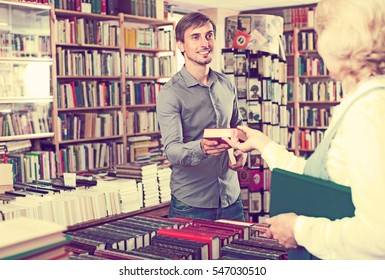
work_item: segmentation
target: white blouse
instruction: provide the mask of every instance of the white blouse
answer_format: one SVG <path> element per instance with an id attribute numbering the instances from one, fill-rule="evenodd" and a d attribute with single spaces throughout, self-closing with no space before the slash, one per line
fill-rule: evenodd
<path id="1" fill-rule="evenodd" d="M 356 102 L 347 112 L 332 142 L 328 153 L 327 168 L 331 180 L 340 184 L 350 186 L 352 191 L 352 198 L 356 209 L 354 217 L 333 221 L 323 218 L 316 218 L 300 216 L 296 220 L 294 232 L 297 243 L 305 247 L 311 253 L 322 259 L 385 259 L 385 76 L 371 78 L 360 83 L 355 90 L 343 99 L 340 105 L 336 106 L 328 131 L 334 125 L 346 108 L 354 99 L 370 89 L 382 86 L 384 89 L 377 89 Z M 305 159 L 297 157 L 282 146 L 272 142 L 262 151 L 262 156 L 272 170 L 277 167 L 302 174 L 306 163 Z"/>

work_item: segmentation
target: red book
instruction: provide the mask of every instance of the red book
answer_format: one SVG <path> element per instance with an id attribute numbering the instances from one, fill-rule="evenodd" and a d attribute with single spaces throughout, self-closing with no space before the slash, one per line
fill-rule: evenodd
<path id="1" fill-rule="evenodd" d="M 238 133 L 239 140 L 242 142 L 246 140 L 247 139 L 246 134 L 242 131 L 236 128 L 205 128 L 204 131 L 203 138 L 213 141 L 217 141 L 219 143 L 228 144 L 221 138 L 224 137 L 231 137 L 236 130 Z"/>
<path id="2" fill-rule="evenodd" d="M 179 218 L 184 219 L 191 222 L 191 225 L 195 226 L 199 226 L 209 228 L 222 230 L 227 231 L 231 231 L 233 234 L 233 238 L 235 239 L 239 238 L 244 239 L 248 239 L 249 237 L 250 236 L 246 233 L 245 235 L 244 229 L 242 227 L 235 225 L 226 224 L 215 221 L 196 218 L 178 217 Z"/>
<path id="3" fill-rule="evenodd" d="M 215 234 L 211 233 L 204 233 L 193 229 L 189 229 L 189 227 L 185 227 L 187 228 L 180 229 L 160 228 L 157 232 L 158 235 L 169 236 L 171 237 L 183 239 L 207 243 L 209 247 L 209 259 L 218 259 L 220 256 L 221 241 L 219 237 Z"/>
<path id="4" fill-rule="evenodd" d="M 263 170 L 255 169 L 250 169 L 249 172 L 249 176 L 250 180 L 249 185 L 249 191 L 254 192 L 259 191 L 264 188 L 264 174 Z"/>

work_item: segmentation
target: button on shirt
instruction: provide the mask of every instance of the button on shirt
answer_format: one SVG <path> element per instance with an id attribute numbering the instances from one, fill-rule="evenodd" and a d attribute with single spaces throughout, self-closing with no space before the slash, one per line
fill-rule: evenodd
<path id="1" fill-rule="evenodd" d="M 224 75 L 210 69 L 209 74 L 208 86 L 200 84 L 194 77 L 189 74 L 184 66 L 168 83 L 163 86 L 157 97 L 157 114 L 165 149 L 165 153 L 172 167 L 171 181 L 170 185 L 172 194 L 179 200 L 186 204 L 194 207 L 209 208 L 227 207 L 236 201 L 240 193 L 240 189 L 236 171 L 229 169 L 228 164 L 228 155 L 226 151 L 219 156 L 208 156 L 201 149 L 200 145 L 204 129 L 215 127 L 221 128 L 232 127 L 242 124 L 238 110 L 236 91 L 230 80 Z"/>

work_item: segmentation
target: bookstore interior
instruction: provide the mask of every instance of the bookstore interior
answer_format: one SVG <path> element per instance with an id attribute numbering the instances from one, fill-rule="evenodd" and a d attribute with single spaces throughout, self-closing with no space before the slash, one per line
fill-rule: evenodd
<path id="1" fill-rule="evenodd" d="M 45 0 L 0 0 L 0 174 L 0 259 L 89 259 L 120 259 L 124 260 L 161 259 L 287 259 L 286 249 L 274 240 L 264 236 L 267 227 L 264 222 L 270 213 L 272 173 L 257 151 L 249 152 L 247 162 L 238 174 L 245 217 L 245 221 L 222 220 L 210 221 L 183 217 L 166 218 L 171 197 L 169 184 L 172 170 L 164 154 L 156 113 L 156 96 L 163 84 L 176 73 L 179 65 L 174 33 L 175 22 L 169 18 L 169 7 L 164 0 L 93 0 L 89 1 Z M 309 157 L 322 138 L 335 107 L 343 96 L 341 85 L 330 78 L 315 47 L 314 4 L 300 6 L 243 11 L 217 19 L 218 38 L 224 39 L 214 59 L 218 70 L 233 80 L 237 90 L 239 109 L 244 123 L 263 132 L 298 156 Z"/>

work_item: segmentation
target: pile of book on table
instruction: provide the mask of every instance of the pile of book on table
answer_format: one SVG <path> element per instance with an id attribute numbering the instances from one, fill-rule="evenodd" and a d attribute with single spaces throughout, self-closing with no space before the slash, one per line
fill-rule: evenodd
<path id="1" fill-rule="evenodd" d="M 0 260 L 14 260 L 18 259 L 29 260 L 47 260 L 68 259 L 69 253 L 65 250 L 65 246 L 71 239 L 63 233 L 67 228 L 62 225 L 46 221 L 21 217 L 0 222 Z"/>
<path id="2" fill-rule="evenodd" d="M 130 259 L 135 260 L 152 259 L 161 260 L 165 259 L 192 260 L 238 259 L 287 259 L 287 251 L 274 240 L 264 237 L 267 226 L 261 223 L 236 221 L 223 219 L 214 221 L 200 219 L 179 217 L 173 218 L 166 218 L 148 215 L 139 215 L 90 227 L 66 232 L 73 239 L 66 246 L 67 251 L 71 253 L 70 259 Z"/>

